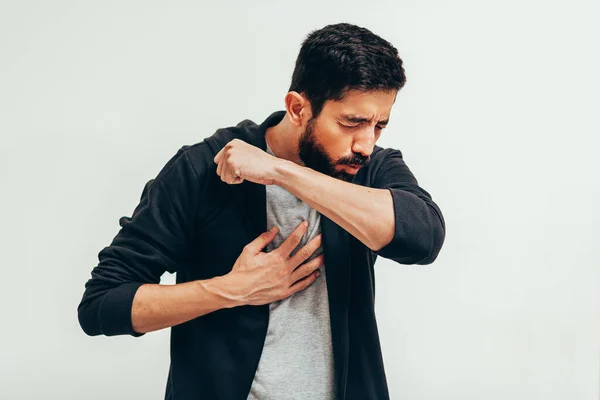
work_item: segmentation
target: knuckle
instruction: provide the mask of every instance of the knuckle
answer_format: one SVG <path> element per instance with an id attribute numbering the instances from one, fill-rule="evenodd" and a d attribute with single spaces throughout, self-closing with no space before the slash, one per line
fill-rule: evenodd
<path id="1" fill-rule="evenodd" d="M 281 269 L 277 271 L 276 276 L 277 283 L 278 283 L 285 279 L 288 275 L 287 271 L 285 269 Z"/>
<path id="2" fill-rule="evenodd" d="M 269 232 L 263 232 L 260 236 L 261 239 L 267 239 L 269 236 Z"/>
<path id="3" fill-rule="evenodd" d="M 309 264 L 305 264 L 303 267 L 303 272 L 305 276 L 308 276 L 313 270 L 313 266 Z"/>
<path id="4" fill-rule="evenodd" d="M 273 262 L 276 264 L 282 264 L 286 262 L 285 258 L 278 253 L 275 253 L 273 256 Z"/>
<path id="5" fill-rule="evenodd" d="M 302 258 L 303 259 L 308 259 L 310 257 L 311 253 L 310 249 L 305 247 L 300 250 L 300 255 Z"/>
<path id="6" fill-rule="evenodd" d="M 290 291 L 288 290 L 283 289 L 279 291 L 278 290 L 277 297 L 279 299 L 283 299 L 288 297 L 292 294 L 288 292 Z"/>

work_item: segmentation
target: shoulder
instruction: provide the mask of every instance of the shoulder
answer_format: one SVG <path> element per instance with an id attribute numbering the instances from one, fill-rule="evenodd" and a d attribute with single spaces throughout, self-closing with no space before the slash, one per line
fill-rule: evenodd
<path id="1" fill-rule="evenodd" d="M 214 158 L 215 154 L 207 142 L 204 139 L 203 141 L 195 144 L 182 146 L 177 153 L 183 162 L 189 163 L 191 167 L 195 170 L 197 175 L 201 175 L 211 168 L 216 168 L 216 164 L 214 162 Z"/>
<path id="2" fill-rule="evenodd" d="M 257 126 L 252 120 L 243 120 L 235 126 L 231 126 L 218 129 L 214 133 L 198 142 L 191 144 L 182 145 L 171 157 L 162 168 L 155 180 L 162 181 L 180 182 L 185 179 L 190 183 L 194 182 L 199 183 L 203 186 L 211 183 L 216 176 L 216 169 L 217 165 L 214 162 L 214 158 L 219 151 L 230 141 L 237 138 L 251 143 L 255 141 Z"/>
<path id="3" fill-rule="evenodd" d="M 210 149 L 206 143 L 204 141 L 193 144 L 180 145 L 162 165 L 158 171 L 146 182 L 144 190 L 150 194 L 155 193 L 164 193 L 168 198 L 175 199 L 184 196 L 196 196 L 206 189 L 212 175 L 217 176 L 216 171 L 216 167 Z"/>

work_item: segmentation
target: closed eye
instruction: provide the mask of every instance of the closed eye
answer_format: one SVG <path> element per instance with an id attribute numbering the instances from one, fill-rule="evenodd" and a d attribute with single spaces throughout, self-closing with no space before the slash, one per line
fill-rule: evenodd
<path id="1" fill-rule="evenodd" d="M 342 124 L 340 123 L 341 126 L 346 129 L 351 130 L 357 128 L 361 126 L 361 124 L 353 125 L 348 125 Z M 386 126 L 377 125 L 376 127 L 378 130 L 382 130 L 385 129 Z"/>

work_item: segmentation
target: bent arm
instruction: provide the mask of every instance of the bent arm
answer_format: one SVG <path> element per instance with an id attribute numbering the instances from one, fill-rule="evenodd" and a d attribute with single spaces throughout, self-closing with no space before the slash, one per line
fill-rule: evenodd
<path id="1" fill-rule="evenodd" d="M 394 218 L 392 197 L 388 190 L 362 186 L 340 180 L 288 161 L 282 161 L 279 166 L 275 185 L 279 185 L 337 224 L 355 237 L 372 250 L 378 250 L 391 241 L 394 233 Z"/>
<path id="2" fill-rule="evenodd" d="M 192 285 L 177 285 L 170 287 L 157 287 L 164 272 L 176 272 L 188 255 L 196 221 L 197 209 L 201 207 L 202 199 L 200 187 L 205 184 L 203 176 L 199 176 L 183 147 L 163 168 L 155 179 L 149 181 L 145 186 L 140 200 L 131 217 L 122 217 L 119 221 L 121 228 L 110 244 L 98 253 L 99 263 L 93 268 L 78 308 L 78 317 L 81 328 L 87 335 L 125 335 L 140 336 L 143 332 L 158 326 L 164 326 L 181 321 L 202 311 L 191 307 L 194 299 L 183 300 L 182 295 L 190 292 Z M 181 314 L 172 319 L 158 316 L 174 309 L 181 309 Z M 210 308 L 218 306 L 218 302 L 209 300 Z M 158 301 L 160 306 L 152 305 L 150 301 Z M 199 292 L 200 297 L 210 297 L 205 293 Z"/>
<path id="3" fill-rule="evenodd" d="M 290 162 L 283 161 L 278 166 L 275 183 L 289 191 L 347 231 L 359 240 L 376 254 L 403 264 L 430 264 L 437 258 L 445 238 L 445 221 L 439 208 L 428 192 L 419 186 L 417 180 L 404 162 L 400 150 L 384 149 L 382 155 L 383 159 L 376 168 L 372 188 L 342 181 Z"/>

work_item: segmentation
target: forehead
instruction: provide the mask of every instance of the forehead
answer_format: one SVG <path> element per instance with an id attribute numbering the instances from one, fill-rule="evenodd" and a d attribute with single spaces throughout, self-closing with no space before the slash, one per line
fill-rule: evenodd
<path id="1" fill-rule="evenodd" d="M 349 114 L 370 119 L 374 118 L 379 119 L 388 119 L 391 112 L 391 109 L 395 101 L 397 92 L 396 90 L 390 91 L 370 91 L 366 92 L 353 90 L 346 93 L 342 99 L 337 101 L 329 100 L 324 105 L 323 110 L 330 114 L 336 116 L 340 114 Z"/>

